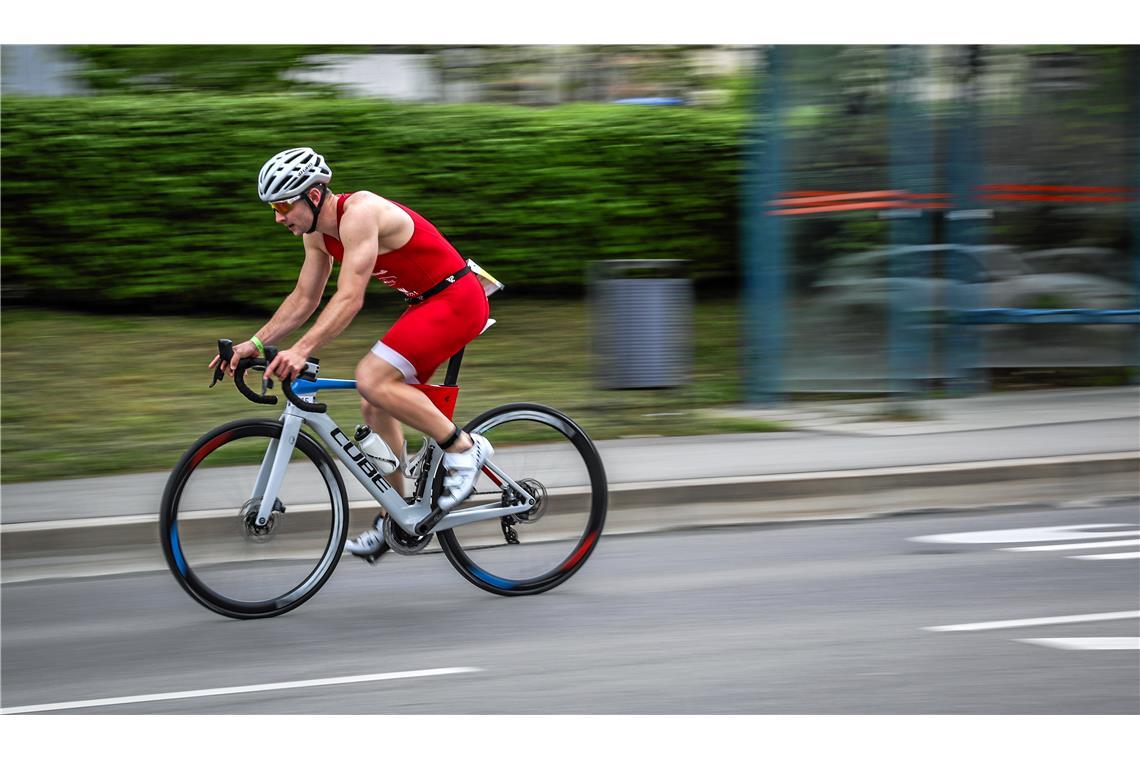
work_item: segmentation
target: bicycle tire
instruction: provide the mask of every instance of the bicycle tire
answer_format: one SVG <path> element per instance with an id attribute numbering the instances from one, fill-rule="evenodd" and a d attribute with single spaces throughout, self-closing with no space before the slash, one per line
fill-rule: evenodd
<path id="1" fill-rule="evenodd" d="M 559 557 L 548 570 L 523 577 L 516 577 L 490 570 L 478 555 L 484 547 L 465 546 L 461 528 L 439 531 L 437 535 L 443 552 L 456 570 L 467 580 L 481 589 L 503 596 L 531 595 L 545 592 L 565 582 L 580 569 L 596 547 L 604 526 L 608 500 L 608 491 L 604 466 L 595 446 L 587 434 L 570 418 L 559 410 L 539 404 L 523 402 L 503 405 L 480 414 L 465 426 L 465 430 L 486 435 L 495 446 L 494 431 L 512 421 L 524 420 L 548 426 L 563 460 L 561 464 L 575 469 L 589 482 L 577 488 L 562 490 L 580 492 L 580 501 L 569 539 L 554 547 L 552 552 Z M 509 476 L 517 482 L 530 477 L 525 465 L 516 470 L 503 464 Z M 508 459 L 510 449 L 497 447 L 494 459 L 498 464 L 501 455 Z M 443 472 L 436 475 L 435 492 L 438 497 Z M 526 522 L 513 526 L 525 531 L 530 529 Z M 536 527 L 550 517 L 544 516 L 535 520 Z M 545 483 L 542 491 L 546 499 Z M 582 461 L 572 461 L 576 457 Z"/>
<path id="2" fill-rule="evenodd" d="M 299 430 L 287 475 L 292 478 L 302 456 L 314 465 L 318 480 L 302 468 L 300 477 L 315 485 L 316 503 L 297 508 L 291 516 L 288 511 L 289 504 L 282 503 L 280 522 L 301 519 L 296 525 L 319 555 L 297 583 L 285 578 L 286 590 L 263 599 L 240 599 L 218 588 L 209 573 L 220 573 L 217 567 L 240 567 L 237 577 L 251 576 L 259 559 L 236 559 L 226 562 L 213 557 L 201 560 L 186 546 L 188 536 L 209 526 L 226 540 L 239 543 L 222 530 L 239 526 L 235 534 L 247 542 L 252 525 L 247 516 L 250 510 L 249 502 L 239 507 L 235 523 L 226 521 L 236 504 L 193 483 L 197 473 L 217 473 L 217 478 L 236 472 L 234 491 L 251 478 L 247 472 L 258 468 L 214 468 L 201 466 L 211 455 L 224 462 L 222 451 L 231 446 L 230 455 L 248 450 L 263 453 L 273 439 L 280 440 L 283 428 L 281 421 L 262 419 L 243 419 L 224 424 L 205 434 L 184 453 L 168 479 L 160 507 L 160 530 L 162 547 L 168 567 L 184 590 L 198 603 L 218 614 L 237 619 L 252 619 L 276 616 L 295 609 L 313 596 L 333 574 L 343 550 L 348 528 L 348 499 L 343 481 L 330 456 L 316 440 Z M 282 566 L 291 567 L 288 557 L 261 558 L 261 565 L 275 564 L 274 579 Z M 187 495 L 188 485 L 194 500 L 210 508 L 195 515 Z M 184 534 L 182 527 L 194 517 L 205 518 L 199 521 Z M 269 544 L 273 539 L 294 540 L 292 534 L 257 540 Z M 328 498 L 326 519 L 320 499 L 326 494 Z"/>

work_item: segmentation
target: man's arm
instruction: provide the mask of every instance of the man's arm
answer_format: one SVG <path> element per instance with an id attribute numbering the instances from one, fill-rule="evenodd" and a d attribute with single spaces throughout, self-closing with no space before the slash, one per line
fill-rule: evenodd
<path id="1" fill-rule="evenodd" d="M 264 345 L 269 345 L 282 338 L 308 320 L 318 305 L 331 271 L 330 256 L 307 237 L 304 241 L 305 258 L 294 289 L 283 301 L 269 321 L 253 333 Z M 260 351 L 250 340 L 234 345 L 233 356 L 227 368 L 231 375 L 242 358 L 258 356 Z M 214 368 L 221 357 L 216 356 L 209 366 Z"/>
<path id="2" fill-rule="evenodd" d="M 315 324 L 290 349 L 281 352 L 267 371 L 280 377 L 295 377 L 304 367 L 307 358 L 342 332 L 351 322 L 362 306 L 366 288 L 373 271 L 379 250 L 378 241 L 384 214 L 377 204 L 369 203 L 347 211 L 341 221 L 340 234 L 344 252 L 337 281 L 337 290 L 322 310 Z"/>
<path id="3" fill-rule="evenodd" d="M 327 253 L 320 249 L 305 236 L 305 258 L 295 288 L 283 301 L 269 321 L 254 334 L 267 346 L 279 341 L 308 320 L 319 305 L 322 294 L 331 272 L 331 260 Z"/>

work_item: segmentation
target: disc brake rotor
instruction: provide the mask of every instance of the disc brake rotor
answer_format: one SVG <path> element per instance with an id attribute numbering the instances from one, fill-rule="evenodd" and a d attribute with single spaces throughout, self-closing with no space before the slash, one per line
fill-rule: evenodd
<path id="1" fill-rule="evenodd" d="M 544 485 L 536 479 L 526 478 L 517 483 L 535 499 L 536 503 L 530 510 L 513 515 L 520 523 L 533 523 L 540 519 L 546 510 L 548 503 L 547 491 Z"/>
<path id="2" fill-rule="evenodd" d="M 248 540 L 260 543 L 266 542 L 270 540 L 285 512 L 285 508 L 280 499 L 276 500 L 265 525 L 259 527 L 256 523 L 257 516 L 261 503 L 261 499 L 251 499 L 244 504 L 239 512 L 239 534 Z"/>

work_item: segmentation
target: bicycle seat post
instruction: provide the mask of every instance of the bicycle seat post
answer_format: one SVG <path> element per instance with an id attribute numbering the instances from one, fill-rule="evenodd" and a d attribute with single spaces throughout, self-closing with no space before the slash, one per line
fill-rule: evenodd
<path id="1" fill-rule="evenodd" d="M 457 386 L 457 382 L 461 363 L 465 348 L 460 348 L 458 352 L 451 357 L 449 361 L 443 384 L 445 386 Z"/>

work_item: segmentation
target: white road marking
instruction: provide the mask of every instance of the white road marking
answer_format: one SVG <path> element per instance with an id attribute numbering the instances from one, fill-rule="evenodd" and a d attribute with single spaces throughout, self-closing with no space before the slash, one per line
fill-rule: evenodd
<path id="1" fill-rule="evenodd" d="M 1092 555 L 1075 555 L 1070 558 L 1085 560 L 1110 560 L 1133 559 L 1140 558 L 1140 552 L 1129 552 L 1125 553 L 1115 553 Z"/>
<path id="2" fill-rule="evenodd" d="M 1140 618 L 1140 610 L 1129 611 L 1037 618 L 997 621 L 941 626 L 926 627 L 922 630 L 935 631 L 973 631 L 1055 624 Z"/>
<path id="3" fill-rule="evenodd" d="M 333 678 L 261 684 L 255 685 L 152 694 L 123 697 L 21 706 L 0 709 L 0 713 L 5 714 L 40 712 L 134 703 L 193 698 L 266 691 L 411 678 L 481 672 L 481 668 L 455 667 L 361 675 Z"/>
<path id="4" fill-rule="evenodd" d="M 1101 531 L 1093 529 L 1135 526 L 1120 524 L 1084 524 L 1082 525 L 1056 526 L 943 534 L 914 537 L 908 540 L 920 542 L 943 543 L 1030 543 L 1052 541 L 1063 541 L 1140 536 L 1140 530 L 1110 531 Z"/>
<path id="5" fill-rule="evenodd" d="M 1016 641 L 1067 650 L 1140 650 L 1140 637 L 1093 637 L 1091 638 L 1047 638 L 1017 639 Z"/>
<path id="6" fill-rule="evenodd" d="M 1140 539 L 1125 539 L 1127 540 L 1106 541 L 1071 544 L 1056 544 L 1022 547 L 1008 547 L 1001 549 L 1004 551 L 1015 552 L 1060 551 L 1087 549 L 1094 549 L 1123 546 L 1140 545 Z"/>

